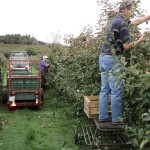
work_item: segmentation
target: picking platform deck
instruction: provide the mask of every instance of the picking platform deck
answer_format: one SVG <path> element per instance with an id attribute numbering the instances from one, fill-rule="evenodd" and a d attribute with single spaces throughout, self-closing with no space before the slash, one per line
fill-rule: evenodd
<path id="1" fill-rule="evenodd" d="M 95 150 L 99 148 L 106 148 L 110 150 L 133 150 L 132 146 L 129 144 L 127 144 L 128 138 L 125 133 L 122 125 L 116 126 L 112 125 L 112 122 L 99 122 L 98 118 L 93 118 L 95 125 L 83 125 L 82 128 L 83 138 L 85 142 L 85 144 L 89 146 L 91 150 Z M 73 133 L 75 133 L 75 143 L 79 142 L 78 141 L 78 137 L 77 130 Z"/>

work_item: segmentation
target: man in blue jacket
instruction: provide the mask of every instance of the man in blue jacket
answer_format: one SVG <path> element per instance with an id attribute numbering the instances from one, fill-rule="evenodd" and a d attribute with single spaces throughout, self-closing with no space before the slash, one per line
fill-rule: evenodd
<path id="1" fill-rule="evenodd" d="M 41 66 L 42 72 L 47 72 L 49 65 L 47 61 L 48 57 L 49 56 L 44 55 L 46 56 L 43 56 L 43 58 L 41 62 Z"/>
<path id="2" fill-rule="evenodd" d="M 41 82 L 42 86 L 42 87 L 45 93 L 46 87 L 46 77 L 45 77 L 48 72 L 48 69 L 50 65 L 49 65 L 47 61 L 48 57 L 49 56 L 44 55 L 46 56 L 43 56 L 43 59 L 41 61 L 41 70 L 42 80 L 42 84 Z"/>

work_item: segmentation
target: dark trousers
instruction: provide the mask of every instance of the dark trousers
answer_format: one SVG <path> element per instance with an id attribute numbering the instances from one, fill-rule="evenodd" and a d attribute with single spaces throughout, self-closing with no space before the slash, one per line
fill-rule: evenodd
<path id="1" fill-rule="evenodd" d="M 46 88 L 46 73 L 43 71 L 42 70 L 41 77 L 42 75 L 41 80 L 42 80 L 41 87 L 42 87 L 44 92 L 45 92 Z"/>

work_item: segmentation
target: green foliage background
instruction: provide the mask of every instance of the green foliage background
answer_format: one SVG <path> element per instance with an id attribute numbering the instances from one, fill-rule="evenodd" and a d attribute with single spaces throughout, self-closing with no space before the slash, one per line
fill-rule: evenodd
<path id="1" fill-rule="evenodd" d="M 103 41 L 103 37 L 105 36 L 105 30 L 97 33 L 97 36 L 93 36 L 92 28 L 88 27 L 83 29 L 82 33 L 76 38 L 71 36 L 65 39 L 66 47 L 58 43 L 54 43 L 42 47 L 38 46 L 34 46 L 30 47 L 28 46 L 20 47 L 13 45 L 7 45 L 7 48 L 4 44 L 0 45 L 0 51 L 3 52 L 10 51 L 14 49 L 27 49 L 30 53 L 32 58 L 41 59 L 42 55 L 45 54 L 49 56 L 49 63 L 51 64 L 47 78 L 47 83 L 49 88 L 53 87 L 59 92 L 62 100 L 66 100 L 71 105 L 77 116 L 81 115 L 83 112 L 83 97 L 86 95 L 98 95 L 100 91 L 100 81 L 98 61 L 100 50 L 101 45 Z M 122 62 L 124 66 L 124 73 L 119 75 L 124 79 L 123 106 L 123 117 L 127 119 L 128 125 L 125 126 L 125 130 L 130 138 L 130 143 L 135 146 L 136 149 L 147 149 L 150 145 L 150 74 L 147 72 L 150 72 L 150 44 L 150 39 L 147 35 L 146 41 L 131 49 L 131 52 L 127 53 L 124 53 L 124 61 Z M 110 1 L 100 0 L 99 3 L 102 8 L 102 11 L 99 22 L 99 28 L 102 29 L 105 27 L 109 19 L 107 15 L 109 9 L 115 8 L 115 5 L 110 3 Z M 137 14 L 137 16 L 141 16 L 143 12 L 139 8 L 140 4 L 138 0 L 133 1 L 134 6 L 134 10 Z M 135 27 L 131 28 L 132 34 L 132 39 L 135 40 L 137 39 L 137 35 L 138 34 L 134 33 Z"/>
<path id="2" fill-rule="evenodd" d="M 99 50 L 105 34 L 105 31 L 98 33 L 98 35 L 95 39 L 92 34 L 91 29 L 85 28 L 78 38 L 70 38 L 67 42 L 69 43 L 69 47 L 63 48 L 54 46 L 52 49 L 52 56 L 51 54 L 49 60 L 51 63 L 51 68 L 48 77 L 49 85 L 53 85 L 61 94 L 63 99 L 67 99 L 76 109 L 77 114 L 83 110 L 83 95 L 98 95 L 100 90 L 99 88 L 100 84 L 98 64 Z M 139 149 L 142 142 L 146 140 L 149 141 L 144 145 L 143 143 L 142 149 L 146 149 L 149 147 L 150 137 L 149 131 L 150 129 L 150 119 L 149 115 L 150 103 L 150 76 L 148 72 L 150 72 L 150 48 L 149 43 L 150 39 L 147 35 L 146 41 L 131 49 L 131 52 L 127 53 L 124 53 L 124 61 L 122 62 L 124 66 L 124 73 L 119 75 L 124 79 L 124 89 L 123 100 L 124 106 L 123 113 L 123 117 L 127 119 L 128 125 L 125 126 L 125 129 L 131 139 L 130 143 Z M 100 5 L 104 7 L 103 12 L 100 18 L 100 24 L 99 24 L 102 29 L 106 26 L 108 20 L 111 19 L 106 17 L 109 9 L 115 8 L 115 5 L 111 4 L 112 3 L 105 1 L 99 1 Z M 138 17 L 142 15 L 142 10 L 140 10 L 140 1 L 133 1 L 134 8 L 134 12 L 136 12 Z M 136 27 L 131 28 L 132 35 L 132 39 L 135 40 L 137 39 L 137 33 L 133 31 L 135 31 Z M 144 119 L 142 115 L 147 113 L 147 119 Z M 89 43 L 85 40 L 86 38 L 90 39 Z"/>

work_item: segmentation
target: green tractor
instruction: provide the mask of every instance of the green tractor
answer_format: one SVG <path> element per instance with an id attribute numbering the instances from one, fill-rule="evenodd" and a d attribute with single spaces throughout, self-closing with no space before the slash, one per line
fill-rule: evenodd
<path id="1" fill-rule="evenodd" d="M 42 88 L 41 87 L 41 69 L 40 60 L 16 60 L 12 59 L 14 60 L 9 60 L 9 66 L 7 74 L 7 88 L 2 89 L 2 100 L 3 104 L 7 104 L 7 105 L 9 109 L 23 106 L 24 107 L 25 106 L 30 107 L 28 106 L 39 108 L 43 105 L 44 99 L 44 93 Z M 15 67 L 13 66 L 14 67 L 11 66 L 15 64 Z M 23 67 L 18 67 L 18 66 L 22 66 Z"/>

